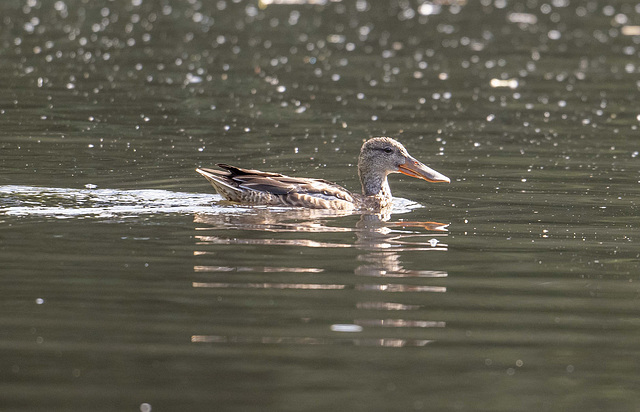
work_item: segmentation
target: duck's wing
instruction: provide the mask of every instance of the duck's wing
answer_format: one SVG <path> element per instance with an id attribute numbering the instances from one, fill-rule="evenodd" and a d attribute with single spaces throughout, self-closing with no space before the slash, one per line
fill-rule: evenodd
<path id="1" fill-rule="evenodd" d="M 227 192 L 232 191 L 246 194 L 235 198 L 218 191 L 230 200 L 248 201 L 253 198 L 260 199 L 259 193 L 265 194 L 264 199 L 277 199 L 278 203 L 306 207 L 337 208 L 335 202 L 355 203 L 354 195 L 344 188 L 338 185 L 322 179 L 304 178 L 291 177 L 277 173 L 264 172 L 257 170 L 245 169 L 225 164 L 217 164 L 224 171 L 204 168 L 198 170 L 204 176 L 219 190 L 218 184 L 224 186 Z M 250 192 L 254 193 L 250 197 L 246 196 Z"/>

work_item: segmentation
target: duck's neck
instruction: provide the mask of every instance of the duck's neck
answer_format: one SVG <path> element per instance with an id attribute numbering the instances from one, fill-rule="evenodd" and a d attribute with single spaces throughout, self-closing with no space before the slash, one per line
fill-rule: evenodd
<path id="1" fill-rule="evenodd" d="M 374 196 L 386 198 L 392 198 L 391 192 L 386 175 L 370 174 L 365 173 L 361 173 L 360 178 L 362 186 L 363 194 L 366 196 Z"/>

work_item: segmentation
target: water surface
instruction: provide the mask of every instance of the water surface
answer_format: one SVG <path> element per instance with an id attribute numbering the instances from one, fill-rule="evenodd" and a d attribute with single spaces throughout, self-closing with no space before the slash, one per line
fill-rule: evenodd
<path id="1" fill-rule="evenodd" d="M 637 95 L 639 91 L 640 11 L 633 2 L 388 2 L 261 1 L 173 2 L 127 1 L 105 4 L 69 0 L 50 2 L 5 0 L 0 7 L 0 267 L 2 314 L 0 318 L 0 388 L 3 410 L 194 410 L 289 411 L 490 410 L 635 411 L 640 403 L 637 361 L 640 354 L 638 211 L 640 180 Z M 412 155 L 453 179 L 451 185 L 433 185 L 403 176 L 390 177 L 396 202 L 390 219 L 323 211 L 238 206 L 223 201 L 193 169 L 221 163 L 331 180 L 357 191 L 356 156 L 364 138 L 386 134 L 401 139 Z"/>

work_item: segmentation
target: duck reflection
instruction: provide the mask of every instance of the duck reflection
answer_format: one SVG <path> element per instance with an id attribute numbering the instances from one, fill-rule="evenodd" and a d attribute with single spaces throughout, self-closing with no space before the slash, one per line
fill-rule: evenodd
<path id="1" fill-rule="evenodd" d="M 335 217 L 356 218 L 346 213 L 338 215 L 332 211 L 301 209 L 262 209 L 251 208 L 250 213 L 224 214 L 196 214 L 194 218 L 197 234 L 195 238 L 199 249 L 194 252 L 195 256 L 217 255 L 218 251 L 207 246 L 222 245 L 292 246 L 315 248 L 354 248 L 361 251 L 356 258 L 359 263 L 354 270 L 355 278 L 346 279 L 344 283 L 325 283 L 318 275 L 332 271 L 324 267 L 196 265 L 193 272 L 213 275 L 211 281 L 192 282 L 193 288 L 238 289 L 306 290 L 330 291 L 351 290 L 364 292 L 363 297 L 380 295 L 381 299 L 357 301 L 354 313 L 366 315 L 353 319 L 352 323 L 333 325 L 329 337 L 297 337 L 202 335 L 192 335 L 192 342 L 227 343 L 271 343 L 332 344 L 346 342 L 358 345 L 399 347 L 408 346 L 423 346 L 433 341 L 429 339 L 388 338 L 374 337 L 351 337 L 366 329 L 368 333 L 375 328 L 445 328 L 446 322 L 430 319 L 415 319 L 415 315 L 405 319 L 394 316 L 380 316 L 380 313 L 399 313 L 422 310 L 423 305 L 398 301 L 398 293 L 443 293 L 447 291 L 441 280 L 447 277 L 447 273 L 436 269 L 408 269 L 403 266 L 401 252 L 441 253 L 447 251 L 448 247 L 445 241 L 448 234 L 447 225 L 435 222 L 405 221 L 391 221 L 381 215 L 361 215 L 355 225 L 336 225 L 342 221 Z M 259 281 L 228 281 L 228 276 L 219 277 L 214 275 L 231 272 L 260 273 L 298 273 L 307 278 L 305 282 L 292 282 L 269 276 L 261 277 Z M 348 236 L 338 236 L 339 241 L 320 240 L 327 233 L 354 233 L 355 241 L 347 242 Z M 264 236 L 270 233 L 310 233 L 315 235 L 292 239 L 285 236 Z M 375 312 L 375 317 L 365 316 Z"/>

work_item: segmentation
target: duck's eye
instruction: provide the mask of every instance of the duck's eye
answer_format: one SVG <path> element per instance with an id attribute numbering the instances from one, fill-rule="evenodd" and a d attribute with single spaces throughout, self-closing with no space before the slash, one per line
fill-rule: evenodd
<path id="1" fill-rule="evenodd" d="M 390 154 L 393 152 L 393 149 L 389 147 L 385 147 L 383 150 L 385 153 Z"/>

